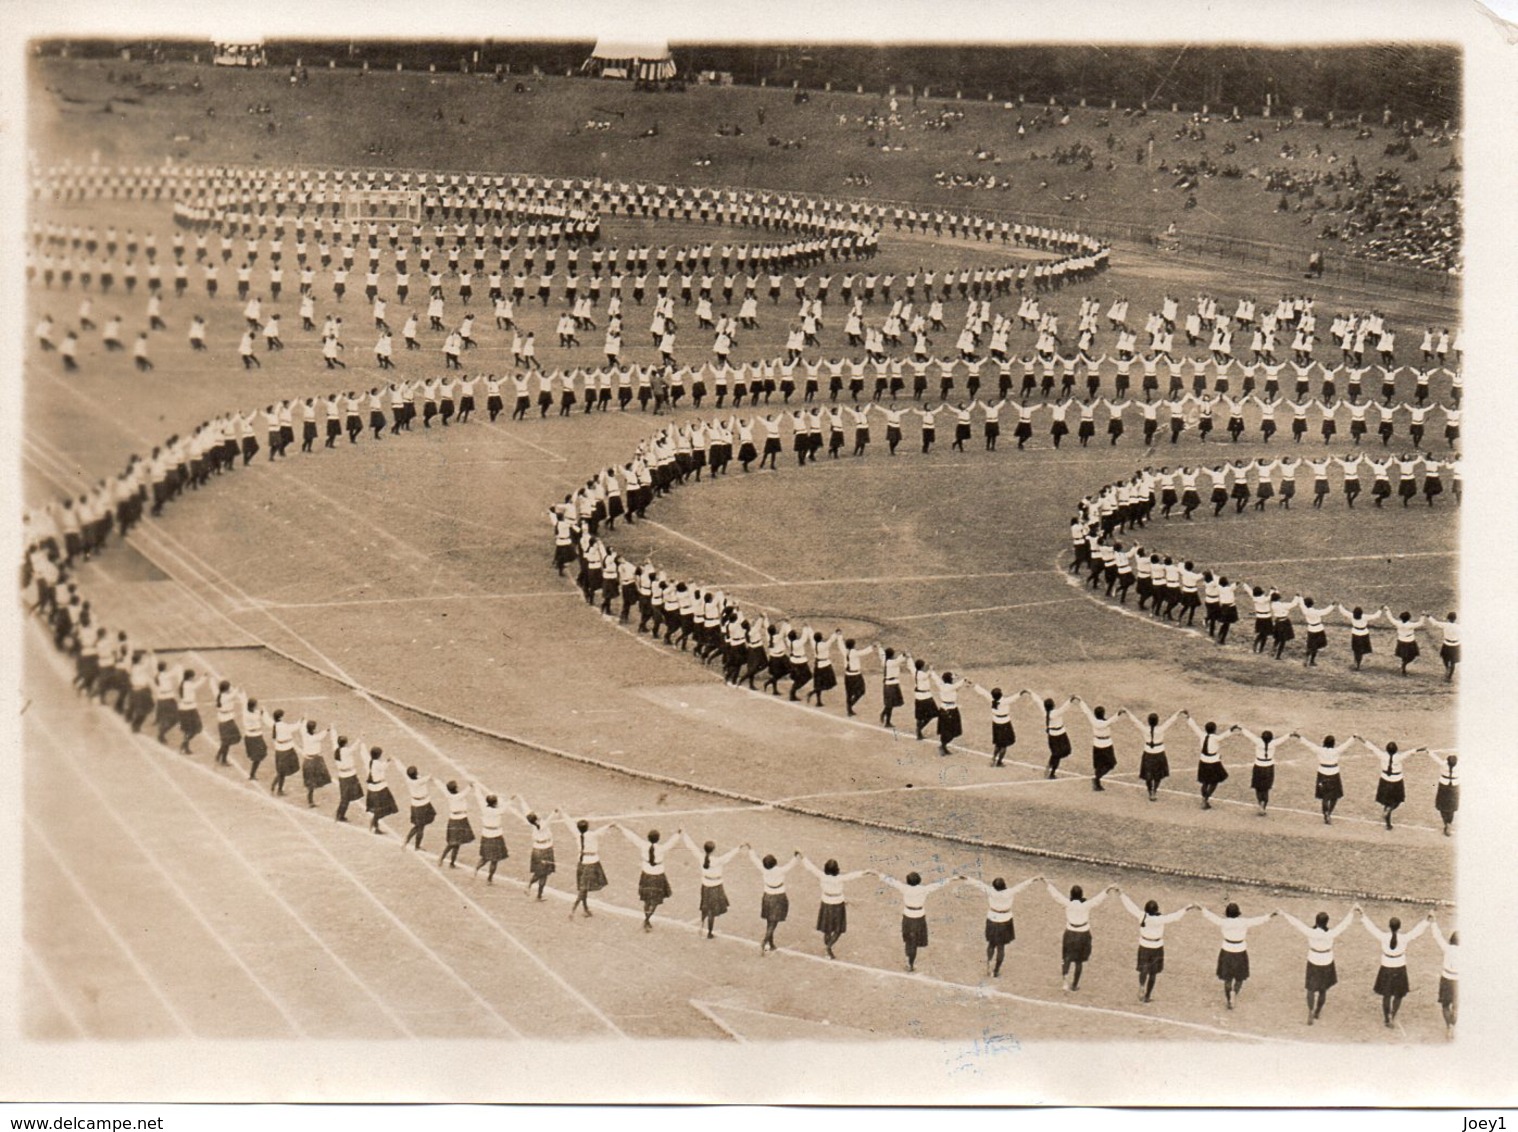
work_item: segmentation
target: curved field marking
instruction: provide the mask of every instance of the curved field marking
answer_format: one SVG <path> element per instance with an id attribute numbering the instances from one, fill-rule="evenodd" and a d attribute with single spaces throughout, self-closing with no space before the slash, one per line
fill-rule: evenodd
<path id="1" fill-rule="evenodd" d="M 1452 906 L 1449 899 L 1366 892 L 1329 886 L 1313 886 L 1220 874 L 1204 873 L 1101 856 L 943 833 L 814 809 L 793 803 L 785 803 L 650 772 L 550 746 L 472 723 L 365 688 L 335 666 L 325 670 L 261 640 L 265 649 L 302 668 L 346 686 L 414 736 L 416 732 L 379 704 L 386 703 L 457 728 L 646 781 L 651 781 L 748 803 L 912 836 L 937 839 L 978 848 L 1010 852 L 1089 865 L 1127 869 L 1249 887 L 1279 887 L 1328 897 L 1395 902 L 1424 906 Z M 811 708 L 752 692 L 767 702 L 780 702 L 789 707 L 810 712 Z M 458 768 L 456 763 L 423 737 L 421 744 L 440 754 L 444 761 Z M 878 726 L 859 719 L 847 719 L 840 721 L 877 731 Z M 990 754 L 955 744 L 950 748 L 990 759 Z M 1190 797 L 1189 793 L 1165 788 L 1165 792 Z M 616 627 L 640 640 L 629 628 Z M 1137 788 L 1136 784 L 1118 780 L 1118 784 Z M 660 649 L 652 641 L 643 641 L 649 648 Z M 1239 806 L 1250 806 L 1248 802 L 1231 802 Z"/>
<path id="2" fill-rule="evenodd" d="M 328 662 L 333 671 L 329 672 L 299 659 L 252 634 L 268 650 L 299 666 L 343 684 L 378 708 L 404 729 L 411 730 L 378 704 L 380 700 L 424 716 L 434 718 L 457 727 L 562 757 L 580 761 L 648 781 L 655 781 L 713 794 L 757 805 L 767 805 L 767 800 L 651 773 L 545 746 L 526 739 L 470 724 L 446 715 L 380 694 L 356 683 L 344 672 L 279 619 L 265 610 L 260 610 L 273 622 L 312 650 L 315 655 Z M 1067 853 L 1062 851 L 1000 843 L 991 843 L 870 822 L 866 820 L 807 810 L 793 805 L 788 807 L 815 816 L 891 829 L 917 836 L 940 837 L 946 840 L 1055 859 L 1068 860 L 1089 864 L 1102 864 L 1119 867 L 1145 869 L 1161 874 L 1191 876 L 1197 875 L 1163 866 L 1147 866 L 1084 854 Z M 1324 895 L 1369 899 L 1384 898 L 1393 900 L 1397 898 L 1321 886 L 1301 889 Z M 1200 879 L 1216 879 L 1227 883 L 1251 886 L 1266 886 L 1268 882 L 1250 878 L 1238 878 L 1222 876 L 1210 877 Z M 1401 898 L 1404 903 L 1445 905 L 1450 902 L 1422 897 Z M 200 573 L 183 555 L 170 549 L 193 573 Z M 229 618 L 196 594 L 202 604 L 233 624 Z M 219 586 L 202 575 L 202 579 L 213 592 L 224 593 Z M 658 649 L 657 645 L 643 640 L 622 627 L 617 626 L 648 647 Z M 437 752 L 444 761 L 457 768 L 458 764 L 441 752 Z M 1200 636 L 1199 630 L 1176 626 L 1169 626 Z M 859 720 L 847 720 L 858 726 L 874 727 Z M 170 538 L 157 524 L 152 524 L 166 540 Z M 1098 601 L 1105 609 L 1107 604 L 1087 594 L 1090 600 Z M 1078 581 L 1066 577 L 1067 584 L 1076 585 Z M 956 744 L 954 749 L 965 751 L 970 749 Z M 1059 568 L 1056 557 L 1056 568 L 1064 577 L 1067 573 Z M 1132 617 L 1139 617 L 1135 613 L 1119 610 Z M 435 747 L 423 740 L 423 744 L 436 751 Z M 985 752 L 971 751 L 976 754 L 989 757 Z M 241 632 L 249 632 L 241 626 L 237 626 Z M 228 585 L 237 588 L 229 580 Z M 1123 786 L 1132 784 L 1120 782 Z M 1234 803 L 1241 806 L 1247 803 Z"/>

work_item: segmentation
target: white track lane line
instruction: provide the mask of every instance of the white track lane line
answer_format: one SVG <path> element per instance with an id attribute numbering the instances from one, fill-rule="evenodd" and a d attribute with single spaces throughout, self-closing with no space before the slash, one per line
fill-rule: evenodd
<path id="1" fill-rule="evenodd" d="M 254 797 L 262 804 L 274 807 L 363 894 L 454 979 L 464 985 L 471 995 L 497 1017 L 513 1036 L 523 1036 L 494 1007 L 482 999 L 428 946 L 379 902 L 356 875 L 327 851 L 300 823 L 301 811 L 279 802 L 262 790 L 244 791 L 243 795 Z M 592 1003 L 566 982 L 502 926 L 491 918 L 484 908 L 466 894 L 461 893 L 467 904 L 483 918 L 495 931 L 521 950 L 583 1006 L 619 1037 L 627 1036 Z M 126 740 L 136 746 L 148 759 L 167 750 L 149 737 L 132 734 L 121 718 L 111 713 L 106 717 L 121 729 Z M 242 784 L 230 782 L 211 768 L 192 761 L 184 764 L 226 786 L 236 789 Z M 446 877 L 424 863 L 423 873 L 443 883 L 449 883 Z M 45 656 L 54 657 L 49 644 L 39 638 L 38 645 L 47 649 Z M 53 667 L 62 675 L 61 661 L 54 659 Z M 234 759 L 231 764 L 241 769 L 245 767 Z"/>
<path id="2" fill-rule="evenodd" d="M 269 1002 L 297 1038 L 306 1038 L 310 1036 L 281 1001 L 228 942 L 130 826 L 122 819 L 90 777 L 80 769 L 77 762 L 46 725 L 34 719 L 32 724 L 43 737 L 46 744 L 53 749 L 55 760 L 65 764 L 146 861 L 202 929 L 241 970 L 246 978 Z"/>
<path id="3" fill-rule="evenodd" d="M 939 611 L 928 613 L 885 618 L 891 622 L 903 622 L 973 614 L 1008 611 L 1068 603 L 1079 599 L 1073 597 L 1062 598 L 1006 605 Z"/>
<path id="4" fill-rule="evenodd" d="M 733 582 L 727 584 L 729 588 L 758 589 L 777 587 L 810 587 L 844 585 L 884 585 L 929 582 L 1002 579 L 1043 576 L 1047 571 L 1038 569 L 1007 572 L 858 577 L 845 577 L 776 581 L 767 583 Z"/>
<path id="5" fill-rule="evenodd" d="M 184 789 L 152 755 L 158 750 L 150 751 L 138 743 L 127 744 L 148 768 L 184 800 L 187 812 L 193 814 L 206 829 L 218 839 L 227 850 L 227 857 L 237 862 L 251 877 L 256 885 L 276 903 L 368 998 L 378 1012 L 392 1024 L 403 1037 L 412 1038 L 416 1036 L 400 1016 L 393 1012 L 381 997 L 353 971 L 344 959 L 333 950 L 304 917 L 297 912 L 268 880 L 247 858 L 242 848 L 204 815 Z"/>
<path id="6" fill-rule="evenodd" d="M 778 583 L 782 580 L 758 568 L 715 549 L 707 544 L 656 521 L 644 518 L 639 523 L 646 523 L 688 543 L 720 559 L 756 575 L 771 583 Z"/>
<path id="7" fill-rule="evenodd" d="M 494 422 L 490 422 L 487 417 L 481 419 L 479 423 L 505 437 L 528 447 L 548 457 L 552 463 L 563 464 L 568 463 L 568 458 L 562 454 L 535 443 L 523 437 L 515 435 L 515 431 L 510 427 Z"/>
<path id="8" fill-rule="evenodd" d="M 90 1038 L 89 1031 L 80 1019 L 47 968 L 46 963 L 33 945 L 29 942 L 24 944 L 24 956 L 36 983 L 43 987 L 61 1015 L 79 1038 Z"/>
<path id="9" fill-rule="evenodd" d="M 729 1038 L 738 1044 L 748 1044 L 748 1039 L 728 1025 L 708 1008 L 707 1004 L 695 999 L 689 999 L 688 1004 L 720 1030 Z"/>
<path id="10" fill-rule="evenodd" d="M 422 604 L 463 601 L 468 602 L 509 601 L 549 598 L 560 599 L 575 595 L 572 591 L 556 590 L 552 591 L 527 591 L 512 593 L 463 593 L 409 597 L 348 599 L 344 600 L 299 602 L 285 602 L 258 600 L 243 608 L 247 611 L 269 609 L 319 609 L 383 605 Z"/>
<path id="11" fill-rule="evenodd" d="M 111 940 L 127 959 L 138 975 L 141 985 L 148 989 L 183 1036 L 196 1037 L 191 1026 L 167 997 L 161 986 L 150 975 L 131 947 L 101 910 L 93 898 L 64 859 L 44 830 L 31 816 L 25 816 L 25 828 L 36 838 L 37 842 L 52 860 L 83 906 L 87 908 Z"/>
<path id="12" fill-rule="evenodd" d="M 265 616 L 302 644 L 328 668 L 341 682 L 349 685 L 371 707 L 413 738 L 415 742 L 456 771 L 461 777 L 472 780 L 474 776 L 427 737 L 407 723 L 382 703 L 375 699 L 334 661 L 272 613 L 263 610 Z M 468 900 L 472 907 L 507 940 L 618 1037 L 626 1036 L 606 1015 L 535 952 L 487 914 L 478 904 Z M 214 592 L 225 598 L 235 598 L 236 584 L 222 576 L 227 589 L 223 589 L 210 577 L 218 572 L 201 558 L 201 579 Z M 191 558 L 199 558 L 186 549 L 175 552 L 184 564 L 196 570 Z M 166 543 L 178 542 L 161 530 L 157 532 Z"/>

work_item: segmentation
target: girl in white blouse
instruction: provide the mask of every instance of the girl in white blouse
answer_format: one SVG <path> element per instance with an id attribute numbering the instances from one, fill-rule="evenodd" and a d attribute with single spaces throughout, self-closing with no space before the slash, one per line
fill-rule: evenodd
<path id="1" fill-rule="evenodd" d="M 641 870 L 638 888 L 639 897 L 643 905 L 645 933 L 652 930 L 651 919 L 658 906 L 673 894 L 665 870 L 665 861 L 670 848 L 674 843 L 662 843 L 659 830 L 649 830 L 646 841 L 633 831 L 616 823 L 617 828 L 627 840 L 642 852 Z M 675 837 L 683 839 L 683 831 L 677 831 Z"/>
<path id="2" fill-rule="evenodd" d="M 387 783 L 387 765 L 382 748 L 374 747 L 370 749 L 366 781 L 366 811 L 371 815 L 370 832 L 376 834 L 384 833 L 379 824 L 383 818 L 398 812 L 398 807 Z"/>
<path id="3" fill-rule="evenodd" d="M 1249 958 L 1247 948 L 1247 933 L 1252 928 L 1264 924 L 1279 914 L 1274 911 L 1264 916 L 1243 918 L 1237 904 L 1230 902 L 1226 907 L 1224 916 L 1220 917 L 1205 907 L 1201 908 L 1203 916 L 1222 929 L 1222 940 L 1216 968 L 1217 978 L 1223 982 L 1227 1009 L 1233 1010 L 1235 1001 L 1250 973 Z"/>
<path id="4" fill-rule="evenodd" d="M 1384 1024 L 1388 1029 L 1393 1026 L 1402 1001 L 1410 989 L 1406 971 L 1406 952 L 1408 945 L 1426 931 L 1434 919 L 1431 911 L 1428 917 L 1407 933 L 1401 933 L 1401 919 L 1394 917 L 1389 920 L 1389 930 L 1383 933 L 1372 924 L 1368 917 L 1362 916 L 1361 922 L 1365 929 L 1381 946 L 1381 960 L 1373 991 L 1382 998 Z"/>
<path id="5" fill-rule="evenodd" d="M 536 884 L 538 901 L 542 901 L 547 879 L 556 869 L 552 824 L 554 820 L 561 817 L 561 811 L 556 807 L 544 821 L 533 811 L 524 798 L 519 795 L 515 797 L 516 808 L 532 831 L 532 845 L 529 861 L 529 879 L 524 892 L 530 894 Z"/>
<path id="6" fill-rule="evenodd" d="M 1276 766 L 1275 748 L 1278 744 L 1275 731 L 1267 729 L 1257 735 L 1237 723 L 1229 730 L 1244 737 L 1254 748 L 1255 753 L 1251 769 L 1251 788 L 1256 796 L 1258 813 L 1264 817 L 1268 811 L 1269 797 L 1274 785 Z"/>
<path id="7" fill-rule="evenodd" d="M 456 781 L 450 780 L 444 785 L 443 800 L 448 810 L 448 820 L 445 829 L 445 847 L 438 860 L 439 867 L 447 860 L 450 868 L 457 868 L 457 858 L 460 848 L 476 839 L 469 817 L 469 793 L 462 791 Z M 499 822 L 497 812 L 497 834 Z"/>
<path id="8" fill-rule="evenodd" d="M 1109 718 L 1103 706 L 1092 707 L 1076 696 L 1072 696 L 1072 701 L 1078 705 L 1086 716 L 1092 735 L 1093 792 L 1103 791 L 1102 778 L 1116 768 L 1117 762 L 1112 736 L 1112 719 L 1126 714 L 1126 709 L 1119 709 L 1114 717 Z"/>
<path id="9" fill-rule="evenodd" d="M 1085 899 L 1082 887 L 1078 885 L 1072 887 L 1068 899 L 1051 882 L 1045 881 L 1050 897 L 1065 909 L 1066 924 L 1062 939 L 1062 970 L 1063 990 L 1077 992 L 1084 963 L 1090 959 L 1092 948 L 1090 925 L 1090 913 L 1104 901 L 1110 893 L 1117 890 L 1117 885 L 1110 886 L 1089 901 Z"/>
<path id="10" fill-rule="evenodd" d="M 785 876 L 803 857 L 797 849 L 792 858 L 783 865 L 779 865 L 774 855 L 767 855 L 761 860 L 751 848 L 748 855 L 755 868 L 761 872 L 764 888 L 761 904 L 761 914 L 766 926 L 765 934 L 761 944 L 761 955 L 775 949 L 774 936 L 777 925 L 788 917 L 788 897 L 785 890 Z"/>
<path id="11" fill-rule="evenodd" d="M 1177 711 L 1162 722 L 1157 713 L 1150 713 L 1144 721 L 1124 710 L 1118 714 L 1125 714 L 1139 731 L 1143 742 L 1143 750 L 1140 762 L 1140 778 L 1145 784 L 1149 800 L 1156 801 L 1161 782 L 1169 776 L 1168 757 L 1165 748 L 1165 735 L 1181 716 L 1183 712 Z"/>
<path id="12" fill-rule="evenodd" d="M 926 897 L 958 879 L 952 875 L 926 885 L 922 884 L 920 874 L 914 871 L 908 873 L 904 881 L 900 881 L 883 874 L 875 874 L 882 883 L 897 890 L 903 897 L 902 935 L 908 972 L 915 972 L 915 959 L 919 949 L 928 945 L 929 940 L 925 909 Z"/>
<path id="13" fill-rule="evenodd" d="M 988 908 L 985 928 L 987 971 L 993 977 L 999 977 L 1005 954 L 1005 946 L 1015 940 L 1015 926 L 1013 916 L 1013 906 L 1016 895 L 1028 887 L 1045 879 L 1041 875 L 1030 878 L 1009 889 L 1004 879 L 998 876 L 989 884 L 972 877 L 961 875 L 957 878 L 966 881 L 981 889 L 988 897 Z"/>
<path id="14" fill-rule="evenodd" d="M 1441 950 L 1443 958 L 1438 996 L 1448 1035 L 1452 1037 L 1457 1018 L 1458 960 L 1459 940 L 1458 931 L 1452 931 L 1446 939 L 1437 920 L 1429 919 L 1434 938 Z"/>
<path id="15" fill-rule="evenodd" d="M 699 907 L 701 923 L 706 927 L 706 938 L 713 939 L 716 918 L 728 911 L 729 905 L 723 882 L 723 869 L 740 851 L 747 848 L 746 844 L 734 848 L 723 854 L 716 854 L 716 842 L 708 841 L 699 849 L 689 836 L 682 831 L 680 835 L 682 843 L 701 861 L 702 878 Z"/>
<path id="16" fill-rule="evenodd" d="M 1352 923 L 1360 908 L 1356 903 L 1338 925 L 1330 928 L 1328 912 L 1316 913 L 1314 925 L 1310 927 L 1290 914 L 1282 911 L 1281 915 L 1289 924 L 1308 939 L 1308 949 L 1305 982 L 1308 1014 L 1306 1022 L 1312 1026 L 1320 1016 L 1329 989 L 1338 983 L 1334 958 L 1334 942 Z"/>
<path id="17" fill-rule="evenodd" d="M 1166 925 L 1179 921 L 1190 911 L 1198 909 L 1198 905 L 1189 905 L 1167 914 L 1161 914 L 1158 903 L 1150 899 L 1141 909 L 1125 892 L 1118 892 L 1125 909 L 1139 921 L 1139 939 L 1136 964 L 1136 969 L 1141 990 L 1140 1002 L 1150 1003 L 1157 976 L 1164 970 L 1164 932 Z"/>
<path id="18" fill-rule="evenodd" d="M 1454 753 L 1446 756 L 1428 752 L 1439 768 L 1439 776 L 1435 799 L 1435 807 L 1442 820 L 1444 837 L 1451 836 L 1451 826 L 1459 806 L 1459 780 L 1457 770 L 1458 758 Z"/>
<path id="19" fill-rule="evenodd" d="M 1405 760 L 1412 754 L 1423 752 L 1426 748 L 1401 751 L 1395 742 L 1388 742 L 1383 749 L 1358 736 L 1353 736 L 1351 742 L 1358 740 L 1377 760 L 1379 772 L 1375 802 L 1383 808 L 1383 821 L 1387 830 L 1392 829 L 1392 814 L 1405 800 L 1406 795 L 1404 769 Z"/>
<path id="20" fill-rule="evenodd" d="M 1315 797 L 1320 800 L 1324 823 L 1330 826 L 1333 812 L 1344 792 L 1340 770 L 1339 751 L 1335 746 L 1333 735 L 1325 736 L 1321 746 L 1312 743 L 1293 730 L 1289 737 L 1300 741 L 1317 758 L 1317 770 L 1315 784 Z"/>
<path id="21" fill-rule="evenodd" d="M 808 858 L 802 857 L 801 862 L 804 868 L 820 881 L 821 897 L 816 927 L 823 937 L 824 947 L 828 958 L 835 958 L 833 947 L 847 930 L 846 904 L 844 897 L 844 885 L 867 875 L 867 871 L 841 872 L 837 860 L 829 859 L 820 870 Z"/>
<path id="22" fill-rule="evenodd" d="M 578 856 L 576 874 L 577 895 L 568 915 L 572 920 L 576 909 L 583 906 L 587 919 L 592 914 L 588 903 L 589 893 L 606 888 L 607 878 L 599 857 L 599 838 L 612 828 L 610 824 L 593 830 L 588 820 L 582 819 L 577 821 L 562 813 L 560 818 L 574 830 L 578 841 Z"/>
<path id="23" fill-rule="evenodd" d="M 496 794 L 488 792 L 480 782 L 474 780 L 471 784 L 471 790 L 481 807 L 481 824 L 479 860 L 474 871 L 476 877 L 481 867 L 488 866 L 487 884 L 492 884 L 499 863 L 510 855 L 505 842 L 502 824 L 503 811 Z"/>

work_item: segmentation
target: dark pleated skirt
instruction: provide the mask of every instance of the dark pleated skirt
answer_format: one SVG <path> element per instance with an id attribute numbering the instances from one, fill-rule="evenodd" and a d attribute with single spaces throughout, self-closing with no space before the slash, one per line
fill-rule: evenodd
<path id="1" fill-rule="evenodd" d="M 1342 777 L 1338 774 L 1327 775 L 1320 773 L 1316 776 L 1315 791 L 1315 798 L 1319 800 L 1336 800 L 1343 797 Z"/>
<path id="2" fill-rule="evenodd" d="M 450 847 L 465 845 L 474 841 L 475 837 L 470 821 L 466 818 L 450 818 L 446 827 L 446 845 Z"/>
<path id="3" fill-rule="evenodd" d="M 603 866 L 598 862 L 577 865 L 577 888 L 586 891 L 598 891 L 606 887 L 607 879 Z"/>
<path id="4" fill-rule="evenodd" d="M 1164 947 L 1147 947 L 1141 946 L 1137 949 L 1136 970 L 1140 976 L 1157 975 L 1164 971 Z"/>
<path id="5" fill-rule="evenodd" d="M 1385 778 L 1378 780 L 1376 795 L 1376 804 L 1383 806 L 1396 807 L 1401 805 L 1405 800 L 1405 783 L 1401 781 L 1387 781 Z"/>
<path id="6" fill-rule="evenodd" d="M 962 722 L 959 710 L 955 707 L 941 710 L 938 715 L 938 737 L 941 743 L 946 744 L 958 738 L 962 733 Z"/>
<path id="7" fill-rule="evenodd" d="M 703 919 L 724 915 L 729 910 L 729 901 L 723 886 L 719 885 L 703 885 L 700 892 L 699 911 Z"/>
<path id="8" fill-rule="evenodd" d="M 1062 961 L 1066 963 L 1078 962 L 1083 963 L 1089 960 L 1092 952 L 1092 937 L 1090 931 L 1073 931 L 1066 928 L 1062 937 Z"/>
<path id="9" fill-rule="evenodd" d="M 840 902 L 835 904 L 831 903 L 820 903 L 816 924 L 816 930 L 821 933 L 843 935 L 847 929 L 846 903 Z"/>
<path id="10" fill-rule="evenodd" d="M 985 923 L 984 934 L 987 944 L 1004 946 L 1015 940 L 1015 926 L 1013 920 L 999 922 L 988 919 Z"/>
<path id="11" fill-rule="evenodd" d="M 1140 779 L 1146 782 L 1158 781 L 1169 777 L 1168 756 L 1164 752 L 1156 753 L 1147 752 L 1142 755 L 1140 765 Z"/>
<path id="12" fill-rule="evenodd" d="M 929 940 L 928 927 L 926 917 L 911 917 L 903 915 L 901 930 L 903 943 L 907 945 L 914 945 L 919 948 L 928 946 Z"/>
<path id="13" fill-rule="evenodd" d="M 481 839 L 479 848 L 480 860 L 485 863 L 496 862 L 507 859 L 509 853 L 503 836 L 486 836 Z"/>
<path id="14" fill-rule="evenodd" d="M 530 874 L 534 880 L 545 878 L 556 871 L 554 851 L 551 847 L 545 849 L 535 849 L 531 851 L 529 863 Z"/>
<path id="15" fill-rule="evenodd" d="M 1221 980 L 1243 981 L 1248 979 L 1250 972 L 1249 956 L 1247 951 L 1235 952 L 1220 950 L 1216 967 L 1217 978 Z"/>
<path id="16" fill-rule="evenodd" d="M 308 790 L 319 789 L 331 783 L 332 779 L 329 769 L 324 758 L 320 754 L 307 757 L 302 761 L 301 768 L 303 783 Z"/>
<path id="17" fill-rule="evenodd" d="M 1115 769 L 1117 765 L 1117 760 L 1114 747 L 1108 746 L 1104 747 L 1093 747 L 1092 754 L 1093 772 L 1098 775 L 1104 775 Z"/>
<path id="18" fill-rule="evenodd" d="M 787 894 L 766 894 L 762 897 L 761 906 L 761 918 L 767 923 L 777 923 L 785 921 L 788 917 L 789 905 Z"/>
<path id="19" fill-rule="evenodd" d="M 646 904 L 658 904 L 672 895 L 672 890 L 666 874 L 650 874 L 645 872 L 640 875 L 638 890 L 639 900 Z"/>
<path id="20" fill-rule="evenodd" d="M 1305 983 L 1306 990 L 1310 993 L 1319 992 L 1325 992 L 1337 984 L 1338 980 L 1335 964 L 1331 963 L 1324 965 L 1306 964 Z"/>
<path id="21" fill-rule="evenodd" d="M 398 812 L 398 807 L 391 792 L 388 787 L 382 787 L 368 792 L 366 800 L 366 811 L 378 820 Z"/>
<path id="22" fill-rule="evenodd" d="M 1457 981 L 1441 975 L 1438 993 L 1438 1001 L 1441 1006 L 1455 1007 L 1457 1003 Z"/>
<path id="23" fill-rule="evenodd" d="M 1374 993 L 1379 995 L 1404 996 L 1409 992 L 1410 987 L 1406 967 L 1391 967 L 1381 966 L 1379 970 L 1373 987 Z"/>

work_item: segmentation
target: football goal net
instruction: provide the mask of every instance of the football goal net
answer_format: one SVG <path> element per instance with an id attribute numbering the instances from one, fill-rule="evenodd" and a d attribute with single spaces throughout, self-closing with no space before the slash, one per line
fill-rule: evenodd
<path id="1" fill-rule="evenodd" d="M 356 189 L 347 191 L 345 198 L 345 218 L 350 221 L 367 222 L 380 222 L 419 223 L 421 218 L 422 196 L 421 191 L 394 189 Z"/>

